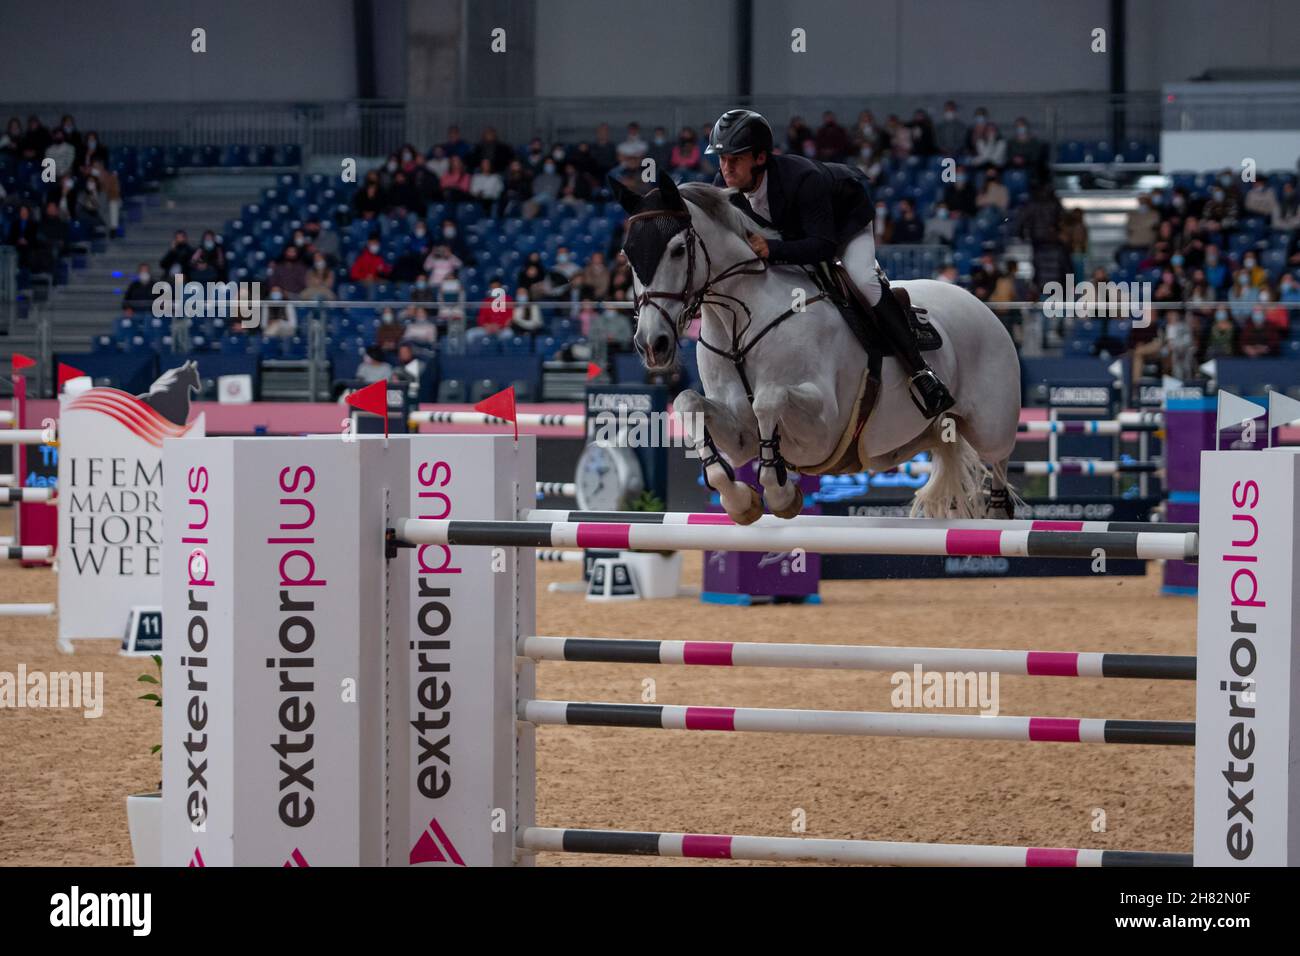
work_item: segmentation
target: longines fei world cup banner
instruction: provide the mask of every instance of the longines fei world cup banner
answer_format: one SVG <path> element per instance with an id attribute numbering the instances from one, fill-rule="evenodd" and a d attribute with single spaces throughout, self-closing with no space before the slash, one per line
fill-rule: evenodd
<path id="1" fill-rule="evenodd" d="M 94 388 L 63 400 L 59 424 L 60 448 L 58 482 L 59 639 L 121 638 L 133 606 L 160 606 L 163 503 L 162 442 L 167 437 L 204 437 L 204 419 L 200 415 L 193 423 L 176 423 L 149 403 L 151 396 L 137 397 L 113 388 Z"/>

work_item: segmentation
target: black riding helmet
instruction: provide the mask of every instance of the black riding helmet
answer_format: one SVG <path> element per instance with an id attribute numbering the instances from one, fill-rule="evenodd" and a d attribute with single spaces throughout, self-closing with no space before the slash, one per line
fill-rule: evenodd
<path id="1" fill-rule="evenodd" d="M 773 147 L 773 134 L 770 124 L 762 115 L 754 111 L 743 109 L 735 109 L 726 112 L 714 123 L 706 153 L 711 154 L 731 155 L 753 151 L 764 151 L 770 154 Z"/>

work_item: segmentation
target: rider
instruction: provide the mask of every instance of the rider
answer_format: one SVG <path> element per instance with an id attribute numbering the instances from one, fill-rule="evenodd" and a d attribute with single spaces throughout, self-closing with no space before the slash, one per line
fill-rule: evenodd
<path id="1" fill-rule="evenodd" d="M 875 211 L 866 181 L 858 171 L 842 164 L 817 162 L 797 155 L 773 154 L 773 131 L 765 118 L 755 111 L 736 109 L 724 113 L 714 125 L 706 153 L 719 155 L 721 173 L 714 183 L 738 189 L 759 222 L 772 225 L 783 235 L 781 240 L 768 240 L 756 234 L 748 237 L 755 254 L 773 262 L 810 266 L 839 258 L 861 301 L 865 302 L 908 371 L 915 400 L 927 418 L 935 418 L 955 403 L 947 388 L 921 356 L 903 308 L 877 274 L 872 220 Z"/>

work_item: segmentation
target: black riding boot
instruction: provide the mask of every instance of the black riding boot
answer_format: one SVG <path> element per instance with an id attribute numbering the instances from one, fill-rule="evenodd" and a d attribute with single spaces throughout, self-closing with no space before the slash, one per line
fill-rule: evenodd
<path id="1" fill-rule="evenodd" d="M 953 406 L 954 400 L 944 383 L 923 359 L 911 330 L 909 320 L 903 308 L 887 285 L 883 285 L 882 298 L 873 308 L 878 322 L 900 360 L 907 368 L 911 386 L 910 394 L 914 402 L 925 417 L 931 419 L 936 417 Z"/>

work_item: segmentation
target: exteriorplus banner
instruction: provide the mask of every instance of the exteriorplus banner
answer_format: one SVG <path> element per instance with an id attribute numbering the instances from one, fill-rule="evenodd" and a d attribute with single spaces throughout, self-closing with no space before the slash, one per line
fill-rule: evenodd
<path id="1" fill-rule="evenodd" d="M 204 417 L 185 423 L 188 401 L 155 407 L 151 396 L 137 397 L 113 388 L 95 388 L 65 399 L 60 413 L 58 487 L 59 639 L 121 638 L 133 605 L 157 606 L 161 604 L 162 487 L 163 483 L 162 449 L 163 439 L 204 436 Z"/>

